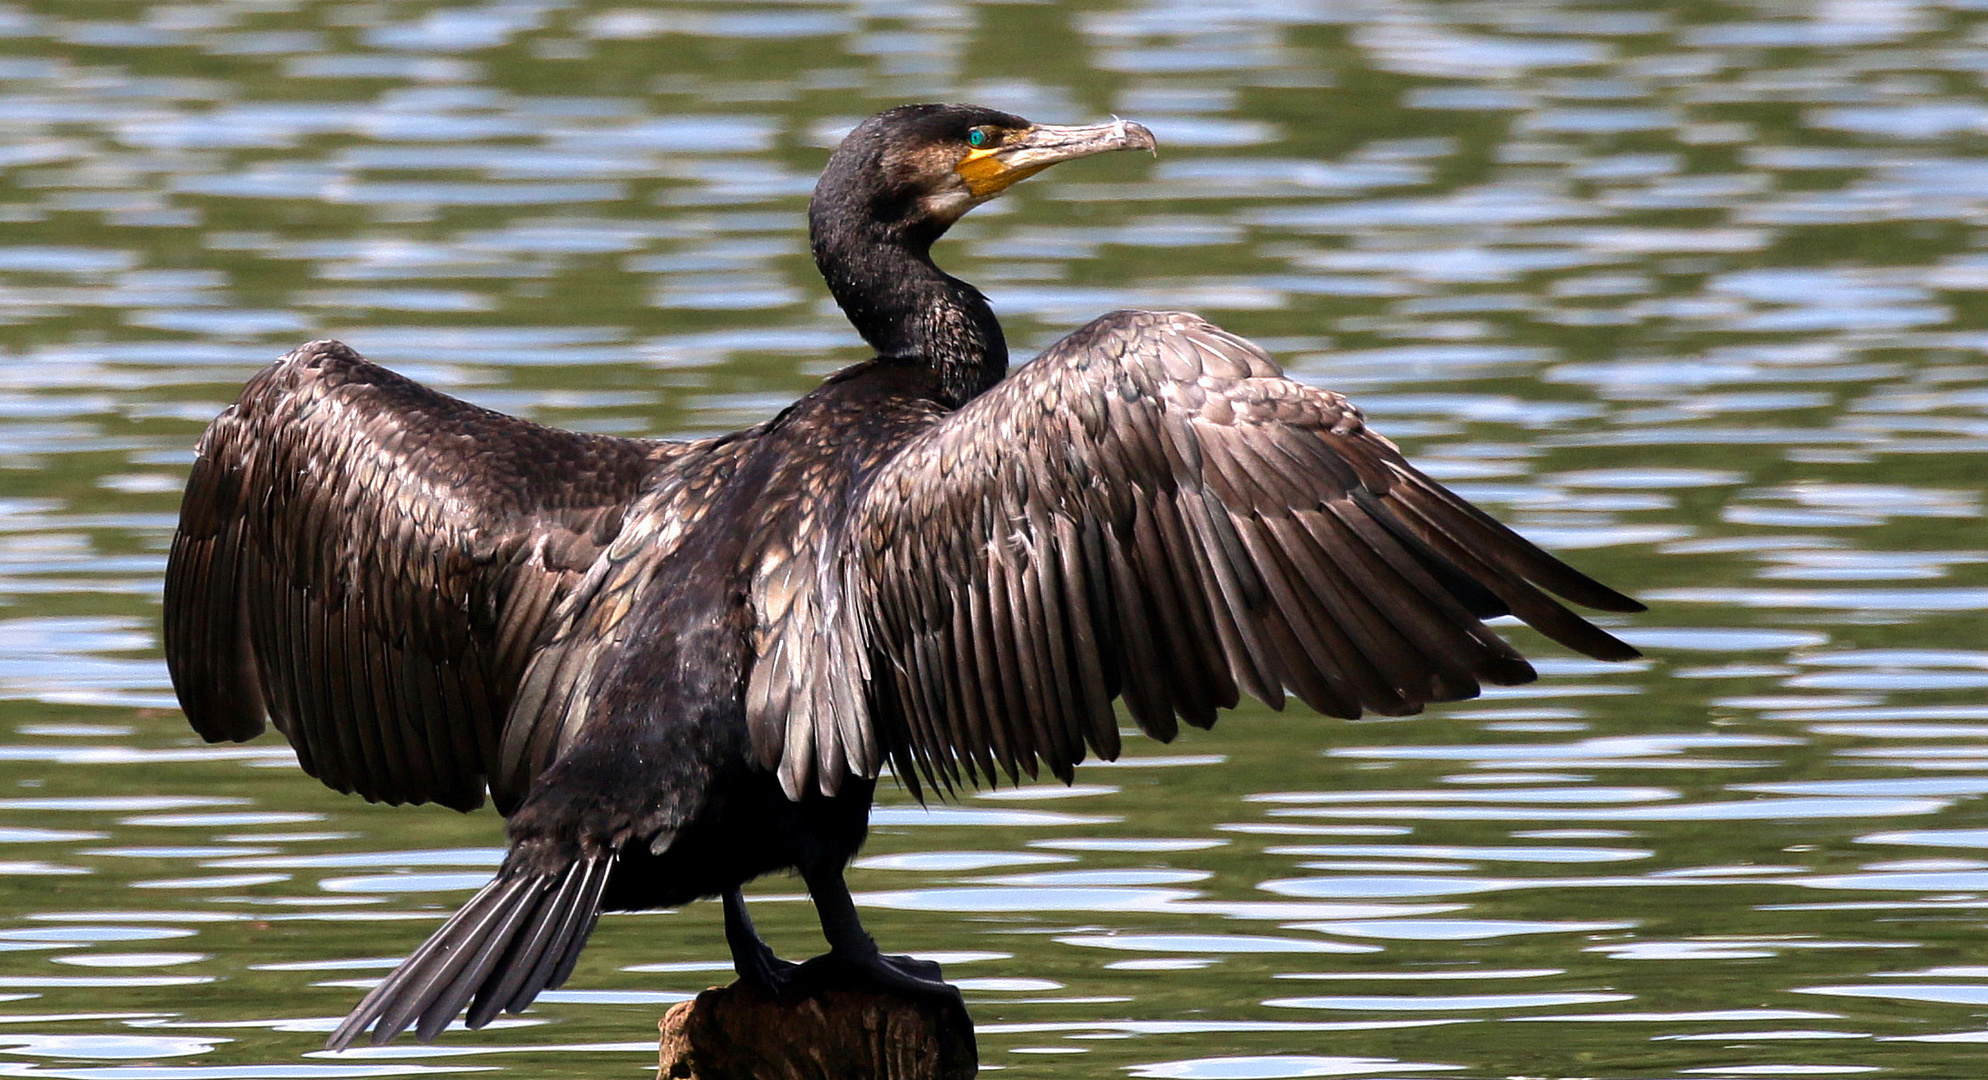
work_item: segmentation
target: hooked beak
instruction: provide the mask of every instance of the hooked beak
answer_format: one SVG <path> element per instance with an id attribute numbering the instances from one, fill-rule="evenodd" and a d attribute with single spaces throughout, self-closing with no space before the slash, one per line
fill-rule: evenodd
<path id="1" fill-rule="evenodd" d="M 970 152 L 956 167 L 977 202 L 992 198 L 1014 183 L 1058 163 L 1110 151 L 1142 149 L 1156 153 L 1156 140 L 1148 128 L 1135 122 L 1116 120 L 1105 124 L 1065 126 L 1035 125 L 1007 137 L 1000 145 Z"/>

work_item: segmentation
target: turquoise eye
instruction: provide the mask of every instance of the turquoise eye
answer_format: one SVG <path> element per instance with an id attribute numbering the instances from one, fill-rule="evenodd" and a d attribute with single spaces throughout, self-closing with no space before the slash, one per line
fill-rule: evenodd
<path id="1" fill-rule="evenodd" d="M 976 128 L 969 133 L 968 142 L 971 147 L 978 148 L 985 146 L 989 140 L 988 133 L 983 129 Z"/>

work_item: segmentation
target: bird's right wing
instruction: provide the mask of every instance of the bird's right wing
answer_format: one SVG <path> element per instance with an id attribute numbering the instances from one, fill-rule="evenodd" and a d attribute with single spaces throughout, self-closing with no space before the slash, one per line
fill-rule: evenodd
<path id="1" fill-rule="evenodd" d="M 203 435 L 184 499 L 164 584 L 165 648 L 175 689 L 192 726 L 208 740 L 252 738 L 269 718 L 290 740 L 304 769 L 334 788 L 387 802 L 437 802 L 466 810 L 481 803 L 510 699 L 547 615 L 618 531 L 624 510 L 650 474 L 682 445 L 558 431 L 467 404 L 369 363 L 338 342 L 306 344 L 258 374 Z"/>
<path id="2" fill-rule="evenodd" d="M 1109 759 L 1120 749 L 1111 700 L 1120 695 L 1144 732 L 1169 740 L 1179 720 L 1205 727 L 1243 691 L 1277 705 L 1288 687 L 1319 711 L 1338 716 L 1415 713 L 1427 702 L 1473 697 L 1482 683 L 1512 684 L 1533 678 L 1532 668 L 1480 621 L 1509 611 L 1566 646 L 1603 659 L 1633 658 L 1636 651 L 1554 601 L 1547 590 L 1596 608 L 1632 612 L 1641 606 L 1559 562 L 1418 471 L 1343 398 L 1287 379 L 1260 349 L 1189 314 L 1119 311 L 1087 325 L 917 437 L 876 474 L 851 525 L 850 561 L 871 653 L 869 720 L 900 774 L 945 782 L 1035 771 L 1039 759 L 1064 779 L 1089 748 Z M 792 791 L 809 761 L 792 751 L 780 765 Z M 802 715 L 817 742 L 838 737 L 821 716 Z M 816 750 L 816 762 L 851 756 Z"/>

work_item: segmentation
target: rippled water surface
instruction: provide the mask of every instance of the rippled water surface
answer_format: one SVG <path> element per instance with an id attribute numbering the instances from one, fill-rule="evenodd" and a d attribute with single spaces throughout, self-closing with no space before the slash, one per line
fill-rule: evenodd
<path id="1" fill-rule="evenodd" d="M 813 276 L 799 217 L 827 147 L 859 117 L 898 100 L 973 99 L 1053 122 L 1121 114 L 1150 124 L 1164 151 L 1069 164 L 963 222 L 940 259 L 990 294 L 1021 354 L 1114 305 L 1190 307 L 1272 347 L 1298 376 L 1349 392 L 1432 473 L 1653 608 L 1611 625 L 1650 654 L 1640 665 L 1595 665 L 1515 634 L 1544 657 L 1542 682 L 1402 721 L 1347 723 L 1253 709 L 1060 785 L 996 791 L 927 812 L 890 787 L 853 885 L 885 946 L 939 957 L 967 992 L 987 1069 L 1063 1078 L 1976 1076 L 1988 1034 L 1988 530 L 1981 525 L 1988 458 L 1988 15 L 1979 4 L 1882 0 L 1658 6 L 1334 0 L 614 4 L 592 0 L 407 1 L 0 2 L 0 1075 L 132 1080 L 420 1075 L 630 1076 L 653 1064 L 653 1020 L 669 1004 L 728 977 L 717 906 L 607 919 L 569 986 L 505 1025 L 337 1056 L 318 1051 L 329 1025 L 499 859 L 495 816 L 367 806 L 318 787 L 278 741 L 204 748 L 173 708 L 156 630 L 163 556 L 195 435 L 256 367 L 305 338 L 338 335 L 380 362 L 479 402 L 560 425 L 644 435 L 720 431 L 762 417 L 861 351 Z M 792 881 L 754 888 L 762 928 L 790 956 L 818 947 L 812 912 Z"/>

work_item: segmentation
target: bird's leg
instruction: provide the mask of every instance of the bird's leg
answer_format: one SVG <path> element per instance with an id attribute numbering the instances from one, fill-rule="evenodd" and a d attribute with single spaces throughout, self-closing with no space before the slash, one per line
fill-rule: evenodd
<path id="1" fill-rule="evenodd" d="M 771 949 L 758 935 L 747 911 L 741 889 L 733 888 L 723 894 L 726 939 L 732 953 L 735 970 L 743 983 L 769 996 L 777 997 L 791 984 L 798 965 L 778 958 Z"/>
<path id="2" fill-rule="evenodd" d="M 802 872 L 830 948 L 829 953 L 802 963 L 799 974 L 804 977 L 844 975 L 883 989 L 918 995 L 934 995 L 960 1001 L 960 991 L 944 981 L 939 964 L 907 956 L 882 954 L 868 932 L 863 928 L 839 866 L 828 869 Z"/>

